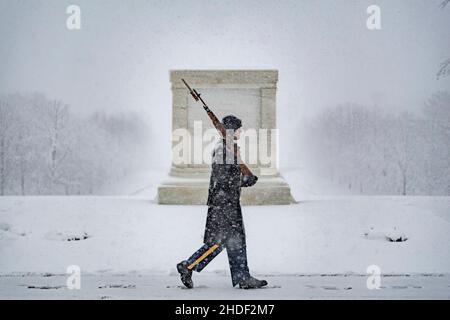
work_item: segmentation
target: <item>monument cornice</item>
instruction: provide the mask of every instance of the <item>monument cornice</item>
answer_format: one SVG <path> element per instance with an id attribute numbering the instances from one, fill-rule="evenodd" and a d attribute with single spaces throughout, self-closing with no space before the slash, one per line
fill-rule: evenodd
<path id="1" fill-rule="evenodd" d="M 257 88 L 275 88 L 278 80 L 278 70 L 268 69 L 244 69 L 222 70 L 218 69 L 200 70 L 194 70 L 185 69 L 181 70 L 170 70 L 170 80 L 172 84 L 172 89 L 185 89 L 184 85 L 181 79 L 183 78 L 194 86 L 201 88 L 219 87 L 222 88 L 248 87 Z"/>

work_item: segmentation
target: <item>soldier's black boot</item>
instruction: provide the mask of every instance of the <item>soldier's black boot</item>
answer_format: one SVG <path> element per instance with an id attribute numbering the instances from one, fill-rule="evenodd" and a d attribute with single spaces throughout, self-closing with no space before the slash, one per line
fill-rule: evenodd
<path id="1" fill-rule="evenodd" d="M 260 280 L 255 278 L 251 276 L 250 276 L 246 278 L 246 279 L 239 282 L 239 288 L 244 289 L 255 289 L 260 288 L 267 285 L 268 284 L 266 280 Z"/>
<path id="2" fill-rule="evenodd" d="M 180 274 L 180 277 L 182 282 L 186 287 L 190 289 L 193 288 L 192 274 L 192 270 L 188 269 L 188 265 L 187 261 L 183 261 L 177 264 L 177 269 Z"/>

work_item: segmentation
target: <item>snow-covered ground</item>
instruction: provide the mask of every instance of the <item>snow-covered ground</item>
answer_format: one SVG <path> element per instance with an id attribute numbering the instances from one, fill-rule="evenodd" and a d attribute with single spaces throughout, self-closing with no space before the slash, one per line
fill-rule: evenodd
<path id="1" fill-rule="evenodd" d="M 345 197 L 320 197 L 285 206 L 249 206 L 243 208 L 248 244 L 249 263 L 252 270 L 259 273 L 293 274 L 304 273 L 350 273 L 365 274 L 368 265 L 379 265 L 383 273 L 450 273 L 450 212 L 450 197 Z M 0 201 L 0 273 L 21 272 L 42 272 L 61 273 L 70 265 L 79 265 L 84 272 L 123 271 L 171 272 L 178 261 L 185 258 L 201 245 L 207 209 L 203 206 L 161 206 L 148 199 L 133 197 L 3 197 Z M 226 255 L 221 255 L 208 266 L 209 271 L 220 271 L 228 269 Z M 389 242 L 388 237 L 394 239 L 407 238 L 406 242 Z"/>
<path id="2" fill-rule="evenodd" d="M 175 275 L 159 274 L 155 273 L 149 274 L 123 273 L 125 274 L 88 274 L 82 276 L 80 290 L 69 290 L 66 286 L 67 275 L 43 275 L 31 274 L 19 276 L 0 276 L 0 299 L 188 299 L 228 299 L 237 300 L 260 299 L 419 299 L 450 299 L 450 277 L 446 275 L 385 276 L 381 278 L 380 289 L 369 290 L 366 286 L 366 277 L 354 275 L 259 275 L 269 281 L 269 287 L 257 290 L 243 290 L 232 288 L 230 279 L 227 275 L 211 273 L 199 274 L 194 275 L 195 288 L 191 290 L 185 288 L 180 284 L 179 277 Z"/>
<path id="3" fill-rule="evenodd" d="M 199 287 L 192 291 L 180 290 L 175 270 L 176 263 L 186 258 L 202 244 L 203 232 L 206 216 L 206 206 L 164 206 L 156 204 L 152 198 L 157 184 L 142 188 L 134 196 L 86 197 L 0 197 L 0 288 L 0 297 L 56 297 L 64 290 L 64 297 L 80 297 L 83 293 L 52 288 L 48 290 L 37 290 L 28 286 L 40 287 L 65 285 L 65 269 L 70 265 L 79 265 L 83 279 L 83 288 L 91 287 L 94 291 L 82 290 L 87 298 L 113 297 L 184 298 L 254 297 L 289 298 L 340 297 L 408 297 L 412 296 L 449 298 L 450 286 L 450 197 L 352 196 L 318 196 L 297 187 L 290 181 L 298 203 L 284 206 L 248 206 L 243 208 L 247 239 L 250 271 L 259 276 L 269 275 L 269 283 L 282 288 L 267 289 L 259 293 L 245 293 L 231 288 L 226 253 L 219 255 L 202 274 L 195 274 Z M 371 265 L 379 266 L 386 283 L 384 291 L 366 289 L 367 268 Z M 125 282 L 131 288 L 103 288 L 105 293 L 97 291 L 98 287 Z M 117 296 L 117 290 L 124 290 Z"/>

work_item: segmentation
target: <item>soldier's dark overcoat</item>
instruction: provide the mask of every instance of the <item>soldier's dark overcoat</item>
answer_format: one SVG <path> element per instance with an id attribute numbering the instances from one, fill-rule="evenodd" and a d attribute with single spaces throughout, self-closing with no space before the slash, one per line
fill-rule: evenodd
<path id="1" fill-rule="evenodd" d="M 220 140 L 217 144 L 213 152 L 212 163 L 212 170 L 210 180 L 208 199 L 207 203 L 208 209 L 206 225 L 204 237 L 204 243 L 224 243 L 228 248 L 232 249 L 234 244 L 238 247 L 245 246 L 245 232 L 240 203 L 241 187 L 249 187 L 255 184 L 258 178 L 255 176 L 243 176 L 235 154 L 226 148 L 225 140 Z"/>

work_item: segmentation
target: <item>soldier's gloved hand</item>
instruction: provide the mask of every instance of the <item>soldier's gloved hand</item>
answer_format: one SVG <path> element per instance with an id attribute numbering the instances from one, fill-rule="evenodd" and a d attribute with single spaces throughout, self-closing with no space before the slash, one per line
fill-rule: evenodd
<path id="1" fill-rule="evenodd" d="M 242 179 L 241 186 L 242 187 L 250 187 L 254 185 L 258 181 L 258 177 L 254 175 L 249 176 L 245 175 L 244 175 Z"/>

